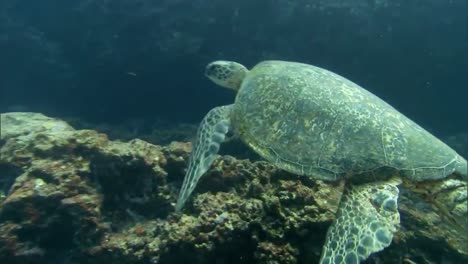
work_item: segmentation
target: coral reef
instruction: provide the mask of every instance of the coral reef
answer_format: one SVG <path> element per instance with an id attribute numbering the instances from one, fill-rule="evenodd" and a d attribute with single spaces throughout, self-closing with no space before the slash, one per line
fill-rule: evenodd
<path id="1" fill-rule="evenodd" d="M 76 129 L 92 129 L 105 134 L 112 140 L 128 141 L 137 138 L 144 140 L 153 144 L 162 145 L 166 145 L 173 141 L 187 142 L 192 140 L 195 136 L 197 130 L 198 124 L 182 123 L 172 124 L 166 121 L 156 119 L 154 122 L 141 119 L 131 119 L 123 121 L 118 124 L 100 123 L 87 122 L 82 119 L 74 117 L 63 118 Z"/>
<path id="2" fill-rule="evenodd" d="M 6 113 L 1 115 L 0 166 L 0 263 L 136 263 L 317 263 L 326 231 L 334 216 L 343 187 L 342 183 L 328 183 L 286 173 L 265 162 L 242 160 L 226 155 L 217 159 L 207 174 L 201 181 L 192 199 L 182 213 L 174 213 L 174 203 L 183 177 L 191 147 L 190 143 L 174 142 L 164 146 L 154 145 L 138 139 L 125 142 L 109 140 L 106 135 L 92 130 L 76 130 L 63 121 L 33 113 Z M 458 233 L 417 193 L 403 191 L 400 205 L 402 224 L 392 244 L 388 249 L 373 256 L 367 263 L 440 263 L 444 261 L 462 263 L 467 261 L 466 238 Z M 466 214 L 466 208 L 453 209 L 461 214 Z M 458 183 L 466 192 L 466 183 Z M 419 186 L 419 190 L 436 187 Z"/>

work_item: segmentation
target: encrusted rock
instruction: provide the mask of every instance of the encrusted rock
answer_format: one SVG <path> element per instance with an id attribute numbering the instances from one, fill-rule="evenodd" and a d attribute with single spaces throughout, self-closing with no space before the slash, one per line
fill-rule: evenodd
<path id="1" fill-rule="evenodd" d="M 191 149 L 190 143 L 175 142 L 163 147 L 154 145 L 138 139 L 127 142 L 111 141 L 103 134 L 90 130 L 75 130 L 62 121 L 32 113 L 2 113 L 2 134 L 0 145 L 0 263 L 173 263 L 317 263 L 323 245 L 326 231 L 334 216 L 343 188 L 342 182 L 328 183 L 284 172 L 265 162 L 252 162 L 221 155 L 202 179 L 193 196 L 182 213 L 174 213 L 174 205 Z M 455 223 L 441 216 L 435 208 L 451 199 L 466 201 L 466 183 L 450 179 L 443 182 L 413 186 L 414 192 L 402 188 L 400 203 L 402 224 L 391 246 L 386 250 L 372 256 L 368 263 L 439 263 L 443 261 L 461 263 L 467 260 L 466 237 L 459 234 L 466 229 L 466 223 Z M 450 210 L 452 214 L 467 215 L 467 209 L 462 204 Z M 449 191 L 440 194 L 441 184 L 450 185 Z"/>

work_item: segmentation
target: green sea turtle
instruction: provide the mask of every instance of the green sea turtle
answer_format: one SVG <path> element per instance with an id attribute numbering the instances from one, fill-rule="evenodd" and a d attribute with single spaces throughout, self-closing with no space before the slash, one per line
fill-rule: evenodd
<path id="1" fill-rule="evenodd" d="M 245 143 L 262 157 L 280 168 L 293 173 L 327 181 L 346 180 L 346 185 L 335 219 L 328 232 L 320 263 L 358 263 L 366 259 L 370 254 L 381 250 L 390 244 L 400 220 L 397 203 L 399 194 L 398 185 L 403 181 L 415 182 L 419 181 L 442 180 L 451 175 L 458 175 L 465 181 L 467 174 L 467 161 L 445 144 L 376 96 L 347 79 L 325 69 L 301 63 L 281 61 L 263 61 L 249 71 L 239 63 L 226 61 L 214 61 L 207 66 L 205 75 L 217 84 L 238 91 L 234 104 L 214 108 L 204 118 L 199 128 L 187 171 L 175 209 L 180 210 L 194 189 L 198 181 L 211 165 L 227 132 L 231 129 Z"/>

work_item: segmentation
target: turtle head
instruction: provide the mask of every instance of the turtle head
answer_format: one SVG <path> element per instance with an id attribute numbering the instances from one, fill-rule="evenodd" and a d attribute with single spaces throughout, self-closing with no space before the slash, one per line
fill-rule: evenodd
<path id="1" fill-rule="evenodd" d="M 205 72 L 205 76 L 206 76 L 215 83 L 223 87 L 235 90 L 236 92 L 240 88 L 241 84 L 245 77 L 248 72 L 247 68 L 240 64 L 235 62 L 229 61 L 215 61 L 210 63 L 206 67 Z"/>

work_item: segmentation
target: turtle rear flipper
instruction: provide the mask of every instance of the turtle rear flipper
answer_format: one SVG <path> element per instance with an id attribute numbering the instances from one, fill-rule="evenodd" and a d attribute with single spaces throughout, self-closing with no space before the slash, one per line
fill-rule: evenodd
<path id="1" fill-rule="evenodd" d="M 392 239 L 400 220 L 397 203 L 399 192 L 397 186 L 400 182 L 393 179 L 387 182 L 378 182 L 355 186 L 350 186 L 345 192 L 342 197 L 335 221 L 329 229 L 327 235 L 326 242 L 322 254 L 320 264 L 360 263 L 367 258 L 371 254 L 379 251 L 390 245 Z"/>
<path id="2" fill-rule="evenodd" d="M 189 161 L 189 165 L 181 188 L 176 206 L 176 211 L 180 211 L 188 198 L 195 188 L 197 183 L 201 177 L 209 168 L 213 162 L 219 150 L 220 144 L 224 141 L 226 133 L 229 131 L 230 125 L 230 120 L 229 115 L 231 111 L 232 105 L 227 105 L 214 108 L 206 115 L 199 126 L 196 138 Z"/>

